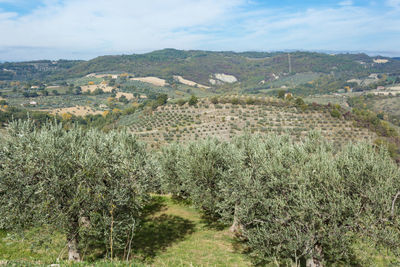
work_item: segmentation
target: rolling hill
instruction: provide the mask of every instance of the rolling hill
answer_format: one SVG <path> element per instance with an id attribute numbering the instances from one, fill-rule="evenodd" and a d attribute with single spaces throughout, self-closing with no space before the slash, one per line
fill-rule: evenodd
<path id="1" fill-rule="evenodd" d="M 78 78 L 93 73 L 128 73 L 138 77 L 155 76 L 170 82 L 174 82 L 174 75 L 182 76 L 183 78 L 203 85 L 228 91 L 235 87 L 250 91 L 254 89 L 267 89 L 274 85 L 273 83 L 297 74 L 311 73 L 315 75 L 341 81 L 341 85 L 348 79 L 368 76 L 372 73 L 400 73 L 400 62 L 391 58 L 371 57 L 365 54 L 329 54 L 309 52 L 293 52 L 289 53 L 281 52 L 268 53 L 264 52 L 215 52 L 209 51 L 165 49 L 144 54 L 101 56 L 88 61 L 49 61 L 6 63 L 0 64 L 0 80 L 42 80 L 47 81 L 64 80 L 68 78 Z M 295 81 L 289 84 L 295 86 L 315 79 Z"/>

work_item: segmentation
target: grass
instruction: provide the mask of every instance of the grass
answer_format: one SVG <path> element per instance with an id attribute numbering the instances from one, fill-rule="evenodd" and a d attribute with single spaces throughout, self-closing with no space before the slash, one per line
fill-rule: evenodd
<path id="1" fill-rule="evenodd" d="M 151 204 L 146 207 L 142 225 L 136 234 L 134 246 L 132 249 L 133 259 L 128 262 L 124 261 L 104 259 L 89 260 L 91 255 L 85 255 L 84 262 L 78 263 L 65 261 L 66 253 L 64 236 L 50 228 L 46 227 L 32 229 L 19 233 L 8 233 L 4 231 L 0 231 L 0 265 L 15 266 L 47 266 L 56 262 L 60 255 L 62 260 L 57 262 L 63 266 L 164 266 L 251 266 L 250 259 L 243 253 L 241 245 L 233 239 L 227 228 L 217 224 L 210 224 L 208 220 L 204 219 L 199 212 L 190 205 L 173 200 L 169 196 L 153 195 Z M 392 253 L 383 248 L 378 248 L 371 242 L 361 240 L 353 246 L 355 258 L 353 262 L 358 266 L 375 266 L 379 267 L 394 266 L 399 266 L 400 262 Z M 331 266 L 345 266 L 339 263 Z"/>
<path id="2" fill-rule="evenodd" d="M 62 265 L 84 266 L 88 265 L 93 266 L 251 266 L 250 260 L 245 255 L 241 253 L 240 246 L 236 245 L 227 228 L 222 229 L 209 224 L 207 220 L 203 219 L 200 213 L 190 205 L 176 201 L 167 196 L 153 195 L 151 204 L 146 208 L 144 221 L 135 236 L 135 244 L 132 250 L 133 260 L 126 262 L 122 261 L 98 260 L 91 262 L 83 262 L 78 265 L 65 261 L 60 261 Z M 31 229 L 22 233 L 8 233 L 4 231 L 0 232 L 0 265 L 21 266 L 46 266 L 57 262 L 57 257 L 61 254 L 64 260 L 66 256 L 65 243 L 65 238 L 59 233 L 53 231 L 49 228 L 44 227 L 39 229 Z M 91 255 L 85 255 L 85 259 L 89 259 Z"/>
<path id="3" fill-rule="evenodd" d="M 21 233 L 8 233 L 4 231 L 0 231 L 0 261 L 13 261 L 17 260 L 20 261 L 41 263 L 54 262 L 65 244 L 65 240 L 62 235 L 46 227 L 31 229 L 28 231 L 24 231 Z"/>
<path id="4" fill-rule="evenodd" d="M 171 216 L 178 216 L 185 220 L 189 221 L 191 225 L 191 230 L 190 235 L 186 235 L 180 242 L 176 242 L 154 258 L 153 265 L 158 266 L 246 266 L 251 266 L 250 261 L 242 254 L 240 250 L 235 249 L 234 240 L 226 228 L 221 230 L 208 224 L 195 209 L 189 206 L 180 204 L 168 198 L 164 198 L 168 208 L 162 211 L 159 216 L 165 214 Z"/>

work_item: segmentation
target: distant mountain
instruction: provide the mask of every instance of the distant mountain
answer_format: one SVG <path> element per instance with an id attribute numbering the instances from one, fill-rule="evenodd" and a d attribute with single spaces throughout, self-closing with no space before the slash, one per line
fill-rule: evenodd
<path id="1" fill-rule="evenodd" d="M 0 80 L 35 80 L 33 79 L 43 80 L 48 79 L 52 75 L 59 73 L 68 69 L 75 65 L 83 62 L 84 61 L 62 60 L 55 61 L 45 60 L 38 61 L 18 62 L 6 62 L 0 63 Z"/>
<path id="2" fill-rule="evenodd" d="M 179 75 L 186 79 L 205 85 L 213 87 L 227 86 L 215 78 L 217 73 L 220 78 L 222 74 L 230 75 L 230 80 L 237 81 L 241 88 L 268 88 L 268 82 L 280 78 L 302 73 L 313 73 L 323 75 L 329 75 L 342 80 L 359 77 L 367 76 L 371 73 L 400 73 L 400 61 L 389 58 L 379 57 L 379 59 L 385 59 L 389 61 L 380 64 L 373 60 L 378 57 L 371 57 L 365 54 L 331 54 L 311 52 L 242 52 L 238 53 L 228 51 L 214 52 L 210 51 L 165 49 L 143 54 L 101 56 L 88 61 L 43 61 L 0 64 L 0 80 L 20 79 L 25 80 L 37 79 L 48 80 L 60 80 L 79 77 L 92 73 L 125 72 L 137 76 L 156 76 L 171 81 L 174 75 Z"/>

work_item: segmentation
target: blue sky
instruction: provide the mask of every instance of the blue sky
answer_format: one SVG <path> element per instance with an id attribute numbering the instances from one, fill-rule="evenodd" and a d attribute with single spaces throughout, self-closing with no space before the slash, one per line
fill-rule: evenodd
<path id="1" fill-rule="evenodd" d="M 8 61 L 42 59 L 89 59 L 100 55 L 141 53 L 164 48 L 245 51 L 270 51 L 293 50 L 328 51 L 362 51 L 372 54 L 379 54 L 391 56 L 400 56 L 400 0 L 327 0 L 323 1 L 311 0 L 263 0 L 155 0 L 149 1 L 125 0 L 0 0 L 0 61 Z"/>

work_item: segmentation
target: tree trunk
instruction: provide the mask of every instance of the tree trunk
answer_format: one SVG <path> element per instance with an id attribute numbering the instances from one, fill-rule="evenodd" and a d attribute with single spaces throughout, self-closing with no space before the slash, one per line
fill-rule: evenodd
<path id="1" fill-rule="evenodd" d="M 315 258 L 310 258 L 306 260 L 306 267 L 323 267 L 322 263 L 317 259 Z"/>
<path id="2" fill-rule="evenodd" d="M 76 235 L 74 235 L 68 238 L 68 259 L 72 261 L 80 261 L 81 259 L 80 254 L 78 248 L 78 241 Z"/>
<path id="3" fill-rule="evenodd" d="M 238 233 L 239 233 L 242 228 L 241 224 L 240 223 L 237 215 L 238 211 L 238 204 L 235 204 L 234 215 L 233 222 L 229 230 L 233 233 L 237 234 Z"/>
<path id="4" fill-rule="evenodd" d="M 313 257 L 306 259 L 306 267 L 323 267 L 323 265 L 321 261 L 317 258 Z M 318 255 L 320 255 L 323 259 L 322 251 L 322 247 L 318 245 L 317 244 L 314 248 L 314 251 L 318 253 Z"/>

